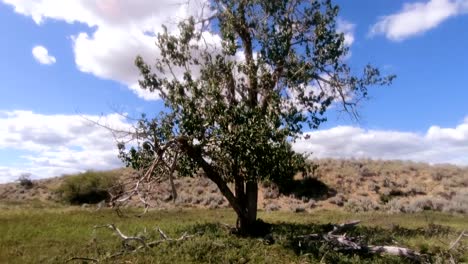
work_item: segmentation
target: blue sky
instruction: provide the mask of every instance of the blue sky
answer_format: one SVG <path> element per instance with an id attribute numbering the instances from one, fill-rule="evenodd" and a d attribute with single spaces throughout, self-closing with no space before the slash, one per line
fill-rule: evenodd
<path id="1" fill-rule="evenodd" d="M 0 0 L 0 33 L 3 39 L 0 43 L 0 125 L 0 182 L 10 181 L 22 173 L 31 173 L 35 179 L 90 169 L 106 169 L 120 166 L 111 136 L 100 128 L 90 125 L 82 116 L 92 119 L 100 118 L 118 127 L 125 127 L 129 124 L 115 112 L 127 112 L 136 117 L 141 112 L 155 113 L 161 109 L 162 103 L 149 93 L 139 90 L 136 84 L 138 75 L 132 61 L 138 53 L 149 60 L 157 54 L 153 39 L 143 32 L 160 30 L 160 24 L 195 13 L 198 6 L 184 7 L 176 0 L 151 1 L 98 0 L 94 1 L 76 0 L 65 1 L 43 0 Z M 310 131 L 311 139 L 298 141 L 295 146 L 298 151 L 313 152 L 316 157 L 402 159 L 435 163 L 449 163 L 468 165 L 468 50 L 468 0 L 372 1 L 334 1 L 341 6 L 339 29 L 345 33 L 351 52 L 347 62 L 357 70 L 368 63 L 378 66 L 382 72 L 398 76 L 392 86 L 370 89 L 371 98 L 360 107 L 361 120 L 355 122 L 345 115 L 332 111 L 328 113 L 329 121 L 318 131 Z"/>

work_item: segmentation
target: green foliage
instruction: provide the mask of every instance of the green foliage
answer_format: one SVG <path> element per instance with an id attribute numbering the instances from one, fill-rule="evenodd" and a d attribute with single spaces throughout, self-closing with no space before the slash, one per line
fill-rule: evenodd
<path id="1" fill-rule="evenodd" d="M 75 175 L 66 176 L 56 192 L 62 201 L 72 204 L 78 204 L 89 203 L 87 204 L 97 203 L 103 200 L 109 199 L 109 195 L 108 190 L 116 184 L 118 180 L 118 176 L 116 173 L 109 171 L 105 172 L 87 171 L 87 172 Z"/>

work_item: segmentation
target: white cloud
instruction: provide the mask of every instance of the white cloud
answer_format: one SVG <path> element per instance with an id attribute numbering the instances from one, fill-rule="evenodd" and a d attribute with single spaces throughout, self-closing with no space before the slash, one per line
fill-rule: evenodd
<path id="1" fill-rule="evenodd" d="M 134 63 L 135 57 L 140 54 L 150 65 L 158 55 L 158 51 L 154 43 L 156 34 L 162 30 L 161 24 L 167 25 L 170 32 L 177 32 L 177 22 L 192 15 L 198 16 L 202 14 L 209 15 L 207 6 L 208 0 L 192 0 L 188 1 L 176 0 L 137 0 L 133 1 L 119 0 L 70 0 L 66 1 L 46 0 L 0 0 L 14 7 L 16 13 L 31 17 L 39 26 L 49 20 L 64 21 L 68 23 L 82 23 L 91 28 L 92 32 L 78 32 L 71 36 L 76 65 L 79 70 L 103 79 L 116 81 L 125 85 L 139 97 L 149 100 L 155 100 L 159 98 L 157 94 L 141 89 L 138 84 L 139 72 Z M 337 31 L 345 34 L 345 45 L 350 46 L 354 41 L 354 31 L 355 25 L 340 18 L 337 25 Z M 220 40 L 218 36 L 205 32 L 206 41 L 214 46 L 219 46 Z"/>
<path id="2" fill-rule="evenodd" d="M 340 126 L 329 129 L 305 133 L 308 139 L 297 140 L 293 148 L 298 152 L 311 153 L 312 157 L 323 158 L 327 157 L 334 158 L 362 158 L 385 159 L 395 159 L 419 161 L 431 163 L 450 163 L 462 165 L 468 165 L 468 122 L 468 118 L 466 118 L 463 123 L 453 128 L 441 128 L 437 126 L 431 126 L 425 134 L 420 134 L 409 132 L 404 132 L 381 130 L 366 130 L 361 128 L 345 126 Z"/>
<path id="3" fill-rule="evenodd" d="M 45 115 L 27 111 L 0 111 L 0 151 L 9 149 L 27 151 L 21 158 L 27 161 L 22 166 L 0 167 L 0 183 L 16 179 L 22 173 L 32 173 L 34 178 L 42 178 L 56 176 L 67 173 L 77 172 L 92 169 L 110 169 L 123 166 L 117 157 L 118 153 L 114 139 L 108 130 L 94 124 L 88 120 L 98 120 L 102 123 L 117 129 L 129 130 L 130 126 L 122 115 L 112 114 L 104 116 L 58 115 Z"/>
<path id="4" fill-rule="evenodd" d="M 117 158 L 117 150 L 115 142 L 109 131 L 90 122 L 88 120 L 100 120 L 100 123 L 108 125 L 117 129 L 126 130 L 130 129 L 130 125 L 123 116 L 116 114 L 111 114 L 103 116 L 57 115 L 45 115 L 27 111 L 0 111 L 0 151 L 19 150 L 28 153 L 18 157 L 26 161 L 20 165 L 13 164 L 0 166 L 0 183 L 15 180 L 23 173 L 31 173 L 35 179 L 57 176 L 68 173 L 73 173 L 91 169 L 109 169 L 121 167 L 122 163 Z M 438 126 L 431 126 L 425 134 L 383 130 L 366 130 L 361 128 L 345 126 L 340 126 L 329 129 L 310 132 L 303 134 L 309 138 L 297 140 L 293 147 L 298 152 L 312 153 L 311 157 L 394 159 L 420 161 L 432 163 L 450 163 L 468 166 L 468 116 L 462 123 L 453 128 L 442 128 Z"/>
<path id="5" fill-rule="evenodd" d="M 381 34 L 385 35 L 389 39 L 395 41 L 400 41 L 405 39 L 425 32 L 436 27 L 449 18 L 468 12 L 468 0 L 431 0 L 426 2 L 408 3 L 405 4 L 400 12 L 393 14 L 381 17 L 377 23 L 371 27 L 370 34 L 371 36 Z"/>
<path id="6" fill-rule="evenodd" d="M 48 51 L 45 47 L 41 46 L 35 46 L 32 50 L 32 54 L 33 56 L 39 63 L 49 65 L 56 63 L 56 58 L 48 53 Z"/>
<path id="7" fill-rule="evenodd" d="M 356 25 L 348 21 L 342 19 L 338 19 L 337 22 L 337 31 L 344 34 L 344 44 L 349 47 L 354 43 L 355 39 L 354 32 L 355 34 L 355 29 Z"/>
<path id="8" fill-rule="evenodd" d="M 154 61 L 158 53 L 154 44 L 155 40 L 154 35 L 162 31 L 161 24 L 167 24 L 169 30 L 173 32 L 177 30 L 176 24 L 180 19 L 199 14 L 204 8 L 208 0 L 193 0 L 189 1 L 173 0 L 136 0 L 132 1 L 122 0 L 69 0 L 65 1 L 47 0 L 1 0 L 5 3 L 14 7 L 15 12 L 30 17 L 39 25 L 44 23 L 49 19 L 74 23 L 82 23 L 90 27 L 93 33 L 78 32 L 72 36 L 76 65 L 80 71 L 94 75 L 100 78 L 116 81 L 125 85 L 140 97 L 149 100 L 159 99 L 156 94 L 140 89 L 138 84 L 139 72 L 134 63 L 136 56 L 140 55 L 150 64 Z"/>

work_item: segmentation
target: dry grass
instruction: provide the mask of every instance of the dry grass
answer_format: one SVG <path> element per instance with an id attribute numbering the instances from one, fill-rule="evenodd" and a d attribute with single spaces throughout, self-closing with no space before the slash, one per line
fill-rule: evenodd
<path id="1" fill-rule="evenodd" d="M 392 212 L 417 212 L 429 210 L 468 214 L 468 168 L 457 167 L 452 165 L 441 165 L 433 166 L 421 163 L 397 161 L 342 160 L 323 159 L 312 161 L 319 166 L 313 177 L 319 181 L 313 181 L 308 185 L 299 185 L 300 191 L 285 194 L 281 194 L 278 188 L 272 184 L 264 184 L 260 185 L 259 202 L 259 208 L 268 211 L 291 211 L 296 212 L 309 211 L 317 209 L 331 209 L 340 208 L 354 212 L 362 212 L 378 210 Z M 152 205 L 158 208 L 169 209 L 177 207 L 206 208 L 225 208 L 230 207 L 212 182 L 204 177 L 177 179 L 175 183 L 178 189 L 179 197 L 175 203 L 171 200 L 168 183 L 162 183 L 153 189 L 154 198 L 150 201 Z M 32 187 L 27 188 L 19 183 L 13 183 L 0 185 L 0 200 L 13 202 L 35 200 L 52 203 L 58 201 L 54 193 L 63 181 L 65 177 L 59 177 L 45 180 L 35 181 Z M 130 169 L 120 169 L 111 172 L 124 178 L 132 174 Z M 322 186 L 326 186 L 328 190 L 317 192 Z M 137 201 L 132 205 L 138 205 Z"/>
<path id="2" fill-rule="evenodd" d="M 425 210 L 431 210 L 462 213 L 468 213 L 468 168 L 446 165 L 438 165 L 432 166 L 427 164 L 401 161 L 344 160 L 323 159 L 314 161 L 319 165 L 315 176 L 329 186 L 337 191 L 338 195 L 322 202 L 322 206 L 327 207 L 326 202 L 336 206 L 343 206 L 353 211 L 386 210 L 397 212 L 417 212 Z"/>

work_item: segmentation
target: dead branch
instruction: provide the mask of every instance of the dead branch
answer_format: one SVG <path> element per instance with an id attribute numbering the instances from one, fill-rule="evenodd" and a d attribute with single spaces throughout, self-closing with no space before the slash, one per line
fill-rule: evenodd
<path id="1" fill-rule="evenodd" d="M 108 224 L 106 225 L 97 226 L 93 227 L 96 229 L 99 228 L 106 227 L 110 229 L 115 231 L 115 232 L 122 240 L 122 245 L 125 250 L 127 250 L 131 248 L 131 247 L 129 244 L 130 241 L 135 241 L 139 242 L 142 246 L 138 248 L 146 248 L 148 247 L 144 239 L 140 237 L 133 236 L 127 236 L 122 233 L 114 224 Z"/>
<path id="2" fill-rule="evenodd" d="M 82 257 L 73 257 L 69 259 L 64 262 L 67 263 L 72 261 L 81 260 L 86 261 L 90 261 L 98 263 L 100 261 L 97 259 Z"/>
<path id="3" fill-rule="evenodd" d="M 353 228 L 358 225 L 361 221 L 359 220 L 355 220 L 353 221 L 337 225 L 334 225 L 334 226 L 333 230 L 328 233 L 330 235 L 334 235 L 334 234 L 342 232 Z"/>
<path id="4" fill-rule="evenodd" d="M 466 234 L 466 230 L 463 230 L 455 241 L 452 242 L 448 250 L 449 251 L 453 249 L 459 242 L 463 237 L 468 237 L 468 234 Z"/>
<path id="5" fill-rule="evenodd" d="M 176 169 L 180 150 L 179 145 L 175 139 L 162 142 L 140 127 L 135 123 L 139 119 L 133 119 L 124 114 L 116 112 L 120 115 L 133 121 L 130 127 L 123 129 L 116 129 L 105 123 L 101 119 L 95 120 L 82 115 L 82 118 L 94 125 L 101 127 L 109 131 L 112 135 L 116 143 L 128 143 L 132 142 L 140 147 L 143 143 L 149 145 L 154 153 L 150 163 L 146 166 L 138 169 L 132 178 L 127 179 L 125 183 L 121 183 L 110 191 L 110 204 L 112 208 L 116 209 L 117 214 L 121 217 L 122 213 L 120 207 L 134 200 L 140 201 L 144 207 L 143 213 L 137 216 L 145 214 L 151 206 L 149 202 L 152 197 L 151 187 L 164 181 L 170 182 L 172 198 L 175 203 L 177 196 L 177 190 L 174 181 L 175 178 L 174 173 Z"/>
<path id="6" fill-rule="evenodd" d="M 194 237 L 196 235 L 190 235 L 186 232 L 185 232 L 178 238 L 173 239 L 166 235 L 160 228 L 156 228 L 157 231 L 159 232 L 162 239 L 150 242 L 148 244 L 149 247 L 152 247 L 159 244 L 163 242 L 175 242 L 184 240 L 190 238 Z"/>
<path id="7" fill-rule="evenodd" d="M 395 246 L 374 246 L 370 245 L 364 247 L 365 250 L 371 253 L 381 254 L 385 254 L 399 256 L 407 257 L 408 258 L 417 261 L 421 261 L 421 254 L 417 252 L 407 248 Z"/>
<path id="8" fill-rule="evenodd" d="M 160 235 L 161 239 L 148 242 L 146 236 L 128 236 L 122 233 L 122 231 L 113 224 L 107 224 L 103 225 L 94 226 L 93 231 L 100 228 L 107 228 L 113 231 L 122 241 L 122 250 L 112 254 L 108 253 L 102 254 L 98 252 L 99 258 L 77 257 L 72 257 L 65 262 L 69 262 L 79 260 L 92 261 L 97 263 L 122 256 L 126 254 L 130 254 L 138 252 L 143 249 L 145 250 L 156 246 L 162 243 L 167 242 L 176 242 L 185 240 L 193 237 L 202 233 L 190 235 L 185 231 L 179 238 L 171 238 L 163 232 L 163 230 L 158 227 L 154 228 Z M 129 244 L 132 240 L 138 242 L 139 246 L 132 246 Z M 94 236 L 93 241 L 96 242 L 96 238 Z M 146 233 L 146 228 L 143 232 Z"/>
<path id="9" fill-rule="evenodd" d="M 340 234 L 357 226 L 361 221 L 358 220 L 333 226 L 333 231 L 323 234 L 308 234 L 293 237 L 300 240 L 301 245 L 301 241 L 316 240 L 322 241 L 333 246 L 334 249 L 338 251 L 357 252 L 376 254 L 385 254 L 399 256 L 408 258 L 418 262 L 422 262 L 422 255 L 419 253 L 408 248 L 396 246 L 388 246 L 368 245 L 358 242 L 360 240 L 354 237 L 350 237 L 345 234 Z"/>

